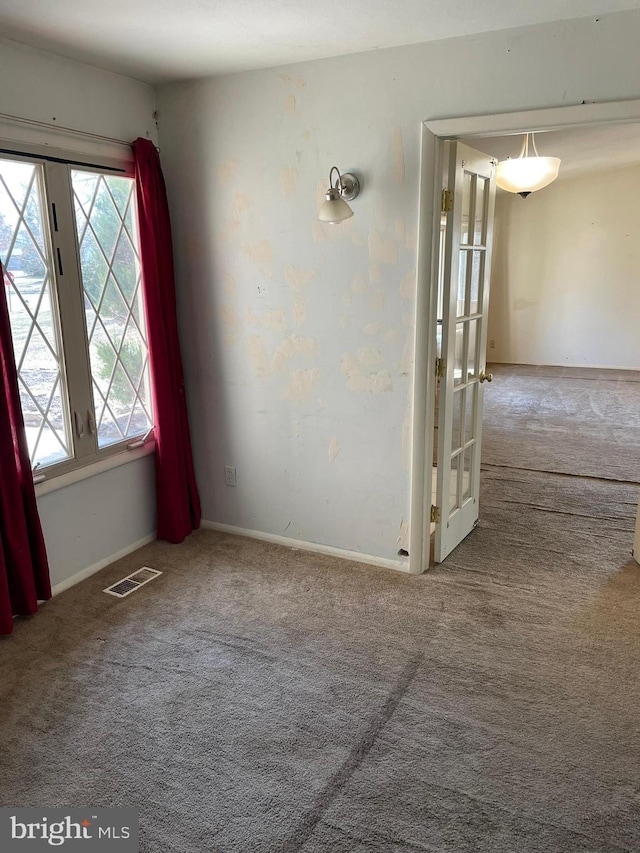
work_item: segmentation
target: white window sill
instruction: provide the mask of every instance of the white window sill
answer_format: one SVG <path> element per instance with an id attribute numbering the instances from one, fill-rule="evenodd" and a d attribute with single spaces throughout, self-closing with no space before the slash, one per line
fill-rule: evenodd
<path id="1" fill-rule="evenodd" d="M 74 484 L 149 455 L 155 453 L 155 443 L 152 439 L 140 447 L 115 454 L 92 464 L 84 466 L 75 470 L 50 479 L 41 481 L 35 485 L 36 496 L 38 497 Z"/>

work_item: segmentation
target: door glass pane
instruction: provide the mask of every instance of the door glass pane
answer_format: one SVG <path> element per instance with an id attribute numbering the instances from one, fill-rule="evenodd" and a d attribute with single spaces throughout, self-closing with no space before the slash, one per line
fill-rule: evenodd
<path id="1" fill-rule="evenodd" d="M 463 386 L 454 392 L 453 405 L 452 438 L 451 449 L 453 453 L 462 447 L 462 439 L 464 424 L 463 418 L 464 412 L 464 398 L 465 390 Z"/>
<path id="2" fill-rule="evenodd" d="M 478 375 L 478 356 L 477 351 L 479 342 L 478 338 L 479 332 L 479 319 L 468 321 L 468 354 L 466 379 L 468 380 Z"/>
<path id="3" fill-rule="evenodd" d="M 485 245 L 485 202 L 488 180 L 478 175 L 476 182 L 476 193 L 475 214 L 474 219 L 475 223 L 474 228 L 474 245 Z"/>
<path id="4" fill-rule="evenodd" d="M 458 454 L 452 457 L 449 478 L 449 511 L 451 512 L 460 506 L 458 497 L 459 493 L 458 486 L 458 468 L 461 463 L 462 458 L 462 454 Z"/>
<path id="5" fill-rule="evenodd" d="M 455 354 L 454 363 L 454 385 L 460 384 L 464 379 L 464 332 L 465 322 L 456 323 L 455 332 L 455 339 L 454 350 Z"/>
<path id="6" fill-rule="evenodd" d="M 459 253 L 458 295 L 457 293 L 456 316 L 459 317 L 465 316 L 467 312 L 467 301 L 469 289 L 469 277 L 470 271 L 468 267 L 469 250 L 462 249 Z"/>
<path id="7" fill-rule="evenodd" d="M 60 322 L 53 284 L 53 264 L 43 220 L 44 195 L 41 165 L 8 160 L 0 160 L 0 258 L 5 269 L 4 284 L 8 305 L 21 402 L 31 463 L 45 466 L 70 458 L 73 454 L 60 342 Z"/>
<path id="8" fill-rule="evenodd" d="M 437 311 L 437 319 L 440 324 L 443 318 L 444 274 L 444 264 L 446 240 L 446 227 L 447 221 L 446 214 L 442 214 L 440 222 L 439 248 L 438 263 L 438 288 Z"/>
<path id="9" fill-rule="evenodd" d="M 462 212 L 461 235 L 461 244 L 469 244 L 471 209 L 472 184 L 474 176 L 470 173 L 465 172 L 463 176 L 462 197 Z"/>
<path id="10" fill-rule="evenodd" d="M 473 255 L 470 273 L 470 291 L 469 314 L 479 313 L 482 306 L 482 289 L 485 259 L 486 255 L 484 250 L 481 251 L 473 251 Z"/>
<path id="11" fill-rule="evenodd" d="M 85 301 L 85 314 L 89 343 L 98 445 L 102 448 L 146 432 L 152 425 L 151 395 L 141 282 L 135 203 L 135 184 L 131 178 L 72 170 L 75 214 Z"/>
<path id="12" fill-rule="evenodd" d="M 466 388 L 465 408 L 464 419 L 464 443 L 465 445 L 475 437 L 475 418 L 478 384 L 478 382 L 474 382 Z"/>
<path id="13" fill-rule="evenodd" d="M 472 477 L 472 466 L 474 449 L 475 445 L 472 445 L 465 450 L 461 458 L 463 459 L 463 466 L 461 472 L 461 477 L 462 481 L 461 486 L 461 505 L 471 497 Z"/>

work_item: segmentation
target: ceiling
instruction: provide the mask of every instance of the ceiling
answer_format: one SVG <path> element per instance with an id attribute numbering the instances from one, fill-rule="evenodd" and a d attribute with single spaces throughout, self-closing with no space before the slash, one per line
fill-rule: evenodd
<path id="1" fill-rule="evenodd" d="M 582 127 L 534 134 L 539 156 L 552 156 L 561 158 L 559 179 L 576 176 L 586 172 L 620 168 L 640 163 L 640 123 L 620 124 Z M 510 157 L 514 158 L 519 156 L 523 137 L 521 135 L 464 139 L 463 142 L 500 160 Z M 530 148 L 529 154 L 533 157 L 533 152 Z"/>
<path id="2" fill-rule="evenodd" d="M 590 16 L 639 8 L 640 0 L 450 0 L 246 0 L 54 0 L 0 0 L 0 35 L 154 83 L 228 73 L 529 25 Z"/>

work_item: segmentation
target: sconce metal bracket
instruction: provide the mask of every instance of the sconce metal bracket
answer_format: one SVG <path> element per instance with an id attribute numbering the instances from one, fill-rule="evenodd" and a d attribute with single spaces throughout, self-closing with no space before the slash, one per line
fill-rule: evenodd
<path id="1" fill-rule="evenodd" d="M 358 177 L 352 173 L 346 173 L 341 175 L 342 188 L 341 193 L 341 197 L 347 202 L 351 201 L 357 197 L 360 191 L 360 183 Z"/>

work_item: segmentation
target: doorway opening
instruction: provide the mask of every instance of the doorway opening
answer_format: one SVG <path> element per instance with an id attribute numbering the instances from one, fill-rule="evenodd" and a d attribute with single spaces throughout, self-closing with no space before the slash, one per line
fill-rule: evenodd
<path id="1" fill-rule="evenodd" d="M 419 279 L 421 286 L 418 301 L 418 325 L 416 345 L 416 364 L 433 365 L 438 355 L 437 321 L 442 315 L 438 301 L 442 232 L 442 220 L 437 211 L 449 140 L 459 138 L 503 160 L 506 145 L 513 157 L 517 153 L 518 134 L 528 131 L 555 131 L 581 128 L 593 137 L 610 135 L 614 125 L 622 138 L 631 138 L 637 131 L 630 126 L 640 120 L 640 101 L 613 104 L 588 105 L 498 116 L 479 117 L 426 123 L 423 127 L 422 219 Z M 433 466 L 437 437 L 434 420 L 437 380 L 434 370 L 428 369 L 422 376 L 416 375 L 416 408 L 414 424 L 414 465 L 412 473 L 411 571 L 423 571 L 428 568 L 432 525 L 431 519 Z M 489 357 L 492 350 L 502 346 L 502 354 L 497 353 L 502 361 L 509 350 L 501 343 L 497 344 L 492 328 L 489 334 Z M 556 155 L 556 151 L 545 149 L 545 153 Z M 528 203 L 515 198 L 522 206 Z M 490 314 L 490 326 L 495 325 Z"/>

